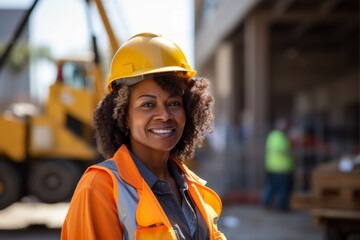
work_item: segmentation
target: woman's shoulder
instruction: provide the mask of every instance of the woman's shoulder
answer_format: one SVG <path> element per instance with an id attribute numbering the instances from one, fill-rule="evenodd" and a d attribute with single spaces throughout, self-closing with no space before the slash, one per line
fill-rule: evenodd
<path id="1" fill-rule="evenodd" d="M 112 187 L 113 183 L 113 181 L 112 177 L 109 172 L 102 168 L 96 165 L 92 166 L 90 166 L 83 175 L 80 180 L 77 187 L 77 190 L 87 189 L 88 190 L 94 190 L 98 191 L 103 189 L 105 188 Z"/>

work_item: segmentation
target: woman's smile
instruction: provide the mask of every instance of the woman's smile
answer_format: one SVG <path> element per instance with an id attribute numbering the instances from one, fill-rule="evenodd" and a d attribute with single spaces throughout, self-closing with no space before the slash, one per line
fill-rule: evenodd
<path id="1" fill-rule="evenodd" d="M 174 135 L 175 131 L 175 129 L 150 129 L 149 131 L 152 133 L 161 137 L 170 137 Z"/>

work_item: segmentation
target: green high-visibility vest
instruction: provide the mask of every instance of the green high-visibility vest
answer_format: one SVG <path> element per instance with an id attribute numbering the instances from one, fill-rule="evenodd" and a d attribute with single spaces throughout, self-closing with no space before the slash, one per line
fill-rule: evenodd
<path id="1" fill-rule="evenodd" d="M 265 167 L 268 172 L 277 173 L 288 173 L 292 171 L 294 167 L 293 160 L 291 152 L 291 145 L 286 135 L 282 132 L 278 130 L 274 130 L 269 133 L 266 142 L 266 146 Z"/>

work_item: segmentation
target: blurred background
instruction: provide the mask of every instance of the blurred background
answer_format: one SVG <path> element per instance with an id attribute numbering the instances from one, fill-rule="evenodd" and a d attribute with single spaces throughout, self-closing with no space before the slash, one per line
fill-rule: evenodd
<path id="1" fill-rule="evenodd" d="M 155 31 L 177 42 L 199 75 L 209 78 L 215 101 L 215 121 L 214 132 L 207 136 L 204 146 L 196 152 L 195 159 L 187 163 L 223 198 L 224 211 L 220 226 L 229 239 L 360 239 L 360 143 L 359 0 L 170 0 L 105 0 L 101 1 L 67 0 L 58 1 L 2 0 L 0 4 L 0 128 L 0 209 L 0 239 L 58 239 L 61 225 L 67 209 L 67 203 L 78 180 L 86 167 L 100 160 L 92 136 L 92 112 L 104 92 L 104 85 L 112 55 L 121 44 L 134 34 L 143 31 Z M 290 124 L 288 133 L 294 164 L 289 212 L 285 213 L 261 207 L 261 199 L 266 185 L 268 174 L 265 167 L 266 143 L 267 136 L 278 118 L 287 118 Z"/>

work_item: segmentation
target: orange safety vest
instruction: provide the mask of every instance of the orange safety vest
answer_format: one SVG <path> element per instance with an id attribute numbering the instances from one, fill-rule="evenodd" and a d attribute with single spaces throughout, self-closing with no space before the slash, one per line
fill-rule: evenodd
<path id="1" fill-rule="evenodd" d="M 88 168 L 87 172 L 95 170 L 101 170 L 105 171 L 111 176 L 113 184 L 113 195 L 116 203 L 119 222 L 121 222 L 123 239 L 149 240 L 147 239 L 176 240 L 175 232 L 170 222 L 153 192 L 139 172 L 126 146 L 122 145 L 111 159 Z M 185 176 L 185 180 L 188 185 L 189 193 L 200 211 L 207 225 L 210 235 L 210 240 L 221 240 L 227 238 L 217 229 L 217 224 L 222 208 L 222 204 L 218 195 L 212 190 L 205 186 L 205 181 L 201 179 L 180 162 L 174 159 L 172 159 L 180 168 Z"/>

